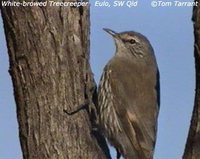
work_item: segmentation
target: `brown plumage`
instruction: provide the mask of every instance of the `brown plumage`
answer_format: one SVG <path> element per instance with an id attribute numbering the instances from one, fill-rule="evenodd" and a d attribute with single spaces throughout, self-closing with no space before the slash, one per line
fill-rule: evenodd
<path id="1" fill-rule="evenodd" d="M 105 31 L 112 35 L 115 41 L 116 47 L 116 52 L 114 56 L 105 67 L 100 82 L 98 92 L 98 101 L 99 123 L 100 129 L 109 141 L 125 159 L 152 159 L 156 140 L 157 122 L 159 107 L 159 74 L 153 50 L 148 40 L 142 35 L 136 32 L 127 32 L 117 33 L 109 29 L 105 29 Z"/>

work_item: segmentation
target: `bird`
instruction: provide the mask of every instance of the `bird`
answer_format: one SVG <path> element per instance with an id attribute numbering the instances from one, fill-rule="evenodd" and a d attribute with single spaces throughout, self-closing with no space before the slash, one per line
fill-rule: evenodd
<path id="1" fill-rule="evenodd" d="M 116 50 L 114 55 L 105 66 L 98 87 L 98 104 L 97 108 L 98 116 L 98 125 L 99 129 L 111 145 L 114 146 L 117 152 L 117 159 L 118 159 L 122 156 L 126 159 L 153 159 L 157 133 L 157 127 L 160 104 L 160 94 L 159 71 L 153 48 L 149 41 L 145 36 L 138 32 L 132 31 L 119 32 L 119 33 L 107 28 L 102 28 L 113 37 L 116 46 Z"/>

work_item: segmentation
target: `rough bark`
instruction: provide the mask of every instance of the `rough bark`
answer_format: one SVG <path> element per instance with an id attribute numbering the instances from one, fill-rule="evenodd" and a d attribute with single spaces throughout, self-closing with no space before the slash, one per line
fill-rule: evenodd
<path id="1" fill-rule="evenodd" d="M 195 42 L 194 47 L 195 48 L 194 53 L 195 60 L 196 74 L 196 90 L 194 107 L 189 134 L 185 150 L 183 157 L 183 159 L 200 159 L 200 5 L 198 5 L 198 7 L 194 7 L 193 12 L 194 31 Z M 195 1 L 198 2 L 200 4 L 200 0 Z"/>
<path id="2" fill-rule="evenodd" d="M 72 115 L 67 115 L 63 110 L 71 111 L 76 110 L 78 106 L 83 104 L 89 99 L 89 108 L 94 105 L 93 100 L 95 96 L 95 85 L 92 73 L 90 69 L 89 60 L 89 5 L 85 7 L 1 7 L 1 8 L 7 44 L 10 63 L 10 73 L 12 78 L 14 90 L 14 94 L 17 107 L 17 115 L 19 126 L 20 141 L 24 159 L 103 159 L 110 158 L 109 151 L 104 138 L 97 132 L 93 133 L 92 128 L 92 122 L 93 118 L 90 109 L 81 109 Z"/>

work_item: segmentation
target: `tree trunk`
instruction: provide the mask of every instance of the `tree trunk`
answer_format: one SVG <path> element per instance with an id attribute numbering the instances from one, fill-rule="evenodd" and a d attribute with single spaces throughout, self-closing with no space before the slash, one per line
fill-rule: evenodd
<path id="1" fill-rule="evenodd" d="M 200 5 L 197 6 L 199 7 L 194 7 L 193 14 L 194 30 L 195 42 L 194 47 L 195 49 L 194 54 L 195 58 L 196 74 L 196 91 L 194 107 L 189 134 L 184 154 L 183 159 L 200 159 Z M 200 0 L 196 0 L 197 3 L 200 4 Z"/>
<path id="2" fill-rule="evenodd" d="M 95 116 L 92 116 L 90 109 L 81 109 L 72 115 L 67 114 L 62 110 L 72 111 L 77 110 L 78 106 L 89 102 L 89 108 L 93 107 L 96 88 L 92 73 L 90 69 L 89 60 L 89 5 L 82 7 L 59 7 L 46 5 L 46 7 L 1 7 L 10 63 L 10 72 L 13 83 L 15 99 L 17 107 L 17 114 L 19 126 L 20 141 L 24 159 L 105 159 L 110 158 L 109 151 L 104 138 L 97 132 L 92 131 L 92 121 Z"/>

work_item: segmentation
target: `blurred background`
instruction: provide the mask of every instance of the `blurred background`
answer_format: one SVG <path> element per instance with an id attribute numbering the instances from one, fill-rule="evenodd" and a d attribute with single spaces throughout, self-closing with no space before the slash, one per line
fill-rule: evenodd
<path id="1" fill-rule="evenodd" d="M 162 7 L 151 7 L 153 1 L 139 0 L 136 7 L 129 7 L 126 5 L 119 7 L 115 7 L 112 5 L 114 1 L 113 0 L 109 1 L 111 7 L 99 7 L 94 5 L 98 3 L 96 0 L 91 2 L 91 8 L 90 12 L 91 20 L 91 44 L 90 61 L 97 84 L 98 83 L 104 67 L 108 61 L 113 55 L 115 51 L 114 43 L 111 37 L 101 29 L 105 27 L 110 28 L 118 32 L 134 30 L 143 34 L 149 39 L 154 49 L 160 71 L 161 93 L 161 103 L 159 119 L 158 133 L 154 159 L 181 159 L 183 154 L 189 128 L 192 110 L 193 110 L 195 79 L 193 49 L 193 25 L 191 20 L 192 12 L 192 7 L 175 7 L 174 5 Z M 0 159 L 22 159 L 21 151 L 18 136 L 18 127 L 16 117 L 16 108 L 13 95 L 13 90 L 10 76 L 8 72 L 9 65 L 8 57 L 3 28 L 2 19 L 0 19 L 0 47 L 1 51 L 0 56 L 0 72 L 1 76 L 0 81 L 0 102 L 1 104 L 0 119 L 1 130 L 0 135 Z M 116 154 L 115 150 L 111 147 L 111 153 L 114 159 Z"/>

